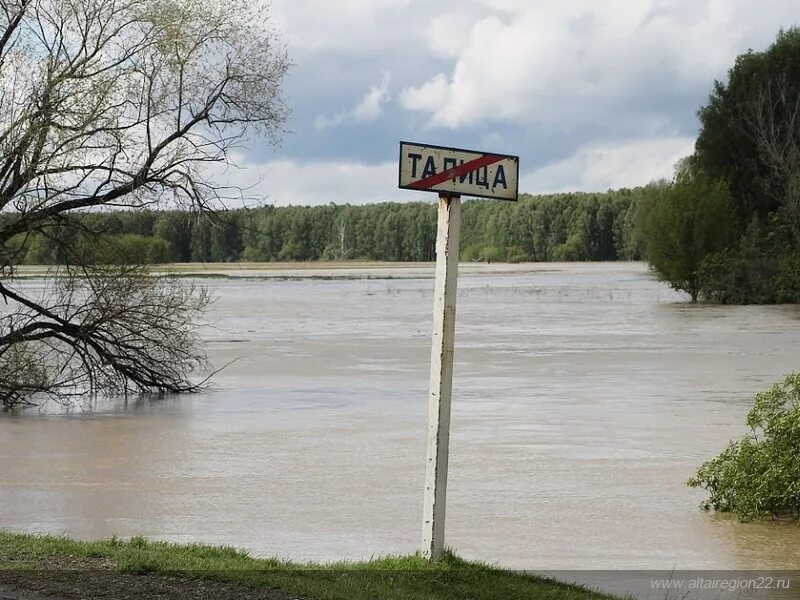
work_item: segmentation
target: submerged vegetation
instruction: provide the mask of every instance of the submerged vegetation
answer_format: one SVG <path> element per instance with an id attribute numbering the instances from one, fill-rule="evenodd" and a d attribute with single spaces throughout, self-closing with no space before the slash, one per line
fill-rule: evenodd
<path id="1" fill-rule="evenodd" d="M 800 374 L 796 373 L 787 377 L 783 383 L 776 384 L 769 389 L 756 395 L 754 405 L 746 420 L 750 431 L 742 440 L 733 441 L 716 457 L 702 465 L 695 476 L 689 480 L 689 486 L 705 488 L 711 496 L 702 503 L 703 508 L 735 513 L 740 520 L 748 521 L 770 517 L 786 517 L 800 519 Z"/>
<path id="2" fill-rule="evenodd" d="M 311 600 L 407 599 L 452 600 L 467 598 L 478 600 L 499 600 L 547 598 L 554 600 L 613 600 L 610 596 L 589 591 L 583 588 L 463 560 L 451 554 L 434 563 L 417 556 L 388 557 L 361 562 L 343 562 L 331 564 L 293 563 L 285 560 L 252 558 L 244 551 L 228 547 L 213 547 L 201 545 L 178 545 L 135 538 L 125 541 L 114 538 L 96 542 L 75 541 L 61 537 L 14 534 L 0 531 L 0 582 L 69 597 L 75 592 L 81 597 L 110 598 L 125 597 L 148 598 L 181 597 L 206 598 L 266 598 L 284 600 L 301 597 Z"/>

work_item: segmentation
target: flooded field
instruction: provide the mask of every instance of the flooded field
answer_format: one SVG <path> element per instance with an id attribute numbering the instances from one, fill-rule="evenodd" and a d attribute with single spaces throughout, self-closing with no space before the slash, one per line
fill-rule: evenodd
<path id="1" fill-rule="evenodd" d="M 205 334 L 212 362 L 218 367 L 231 361 L 206 392 L 192 396 L 79 409 L 67 414 L 34 411 L 0 417 L 0 527 L 19 531 L 60 532 L 84 538 L 139 535 L 170 540 L 233 544 L 260 554 L 326 560 L 415 551 L 420 538 L 427 385 L 432 301 L 432 267 L 315 271 L 312 279 L 288 277 L 304 273 L 241 271 L 240 277 L 203 279 L 217 297 Z M 473 266 L 462 271 L 458 304 L 447 536 L 449 544 L 463 555 L 524 569 L 728 569 L 795 568 L 800 562 L 800 530 L 774 523 L 746 524 L 698 510 L 703 494 L 684 485 L 698 465 L 744 431 L 744 419 L 754 393 L 799 367 L 800 306 L 745 307 L 693 306 L 653 278 L 641 264 Z"/>

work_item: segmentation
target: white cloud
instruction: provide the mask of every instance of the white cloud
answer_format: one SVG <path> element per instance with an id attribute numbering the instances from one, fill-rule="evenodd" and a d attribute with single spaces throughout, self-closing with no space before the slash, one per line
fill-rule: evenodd
<path id="1" fill-rule="evenodd" d="M 416 11 L 412 10 L 416 0 L 338 0 L 334 2 L 327 0 L 271 0 L 271 14 L 274 25 L 281 31 L 288 42 L 290 52 L 302 55 L 314 52 L 324 53 L 333 50 L 340 52 L 357 52 L 384 47 L 396 40 L 391 28 L 399 23 L 411 22 Z"/>
<path id="2" fill-rule="evenodd" d="M 248 163 L 242 155 L 232 157 L 240 168 L 215 172 L 217 182 L 243 189 L 244 199 L 227 202 L 228 208 L 265 203 L 277 205 L 361 204 L 379 202 L 434 200 L 435 194 L 397 189 L 397 164 L 393 161 L 373 165 L 346 161 L 321 161 L 271 160 L 260 163 Z M 675 163 L 691 152 L 695 140 L 684 137 L 649 138 L 593 144 L 580 150 L 569 158 L 521 174 L 520 193 L 547 193 L 573 191 L 596 191 L 647 184 L 651 181 L 672 176 Z"/>
<path id="3" fill-rule="evenodd" d="M 393 163 L 374 165 L 346 162 L 316 162 L 299 164 L 293 161 L 277 161 L 260 166 L 264 172 L 264 184 L 270 195 L 270 200 L 277 205 L 296 204 L 311 205 L 324 204 L 332 202 L 339 204 L 360 204 L 371 202 L 395 201 L 401 196 L 397 187 L 397 165 Z"/>
<path id="4" fill-rule="evenodd" d="M 406 195 L 384 187 L 383 179 L 394 180 L 393 166 L 373 179 L 375 160 L 393 161 L 397 138 L 515 153 L 531 169 L 521 181 L 524 192 L 576 189 L 600 190 L 621 185 L 634 185 L 671 174 L 673 160 L 691 151 L 691 139 L 697 128 L 696 111 L 706 100 L 715 78 L 723 78 L 739 53 L 768 47 L 780 27 L 790 27 L 800 19 L 795 0 L 561 0 L 555 3 L 538 0 L 377 0 L 272 0 L 273 22 L 288 41 L 288 52 L 298 67 L 290 78 L 296 121 L 284 151 L 291 152 L 292 160 L 274 164 L 265 179 L 278 178 L 272 190 L 275 201 L 310 202 L 325 196 L 311 187 L 315 176 L 305 167 L 318 168 L 335 193 L 360 198 L 406 199 Z M 366 181 L 376 184 L 376 194 L 348 184 L 344 167 L 362 169 Z M 341 151 L 339 164 L 322 160 L 334 143 Z M 391 73 L 391 97 L 388 84 L 371 78 L 383 69 Z M 295 186 L 279 183 L 294 173 L 304 180 Z M 368 124 L 357 128 L 334 128 L 349 123 Z"/>
<path id="5" fill-rule="evenodd" d="M 463 35 L 454 35 L 454 32 L 465 32 L 470 30 L 473 25 L 481 16 L 482 10 L 475 6 L 467 3 L 461 3 L 450 11 L 440 12 L 430 20 L 424 31 L 425 39 L 428 47 L 434 55 L 447 58 L 457 58 L 463 50 L 467 43 L 467 37 Z"/>
<path id="6" fill-rule="evenodd" d="M 242 155 L 232 157 L 240 168 L 215 171 L 216 180 L 225 185 L 240 187 L 243 191 L 243 199 L 226 202 L 229 208 L 236 208 L 242 205 L 253 206 L 264 203 L 273 204 L 277 206 L 292 205 L 351 204 L 363 204 L 372 202 L 409 201 L 430 199 L 431 194 L 397 189 L 397 165 L 394 161 L 375 165 L 344 161 L 318 161 L 272 160 L 261 163 L 247 162 Z"/>
<path id="7" fill-rule="evenodd" d="M 382 104 L 388 102 L 390 98 L 389 91 L 390 75 L 387 71 L 384 75 L 381 83 L 377 86 L 372 86 L 359 103 L 351 112 L 352 118 L 358 121 L 374 121 L 381 115 L 382 109 Z"/>
<path id="8" fill-rule="evenodd" d="M 353 109 L 330 116 L 323 114 L 318 115 L 315 120 L 315 128 L 320 129 L 333 127 L 350 122 L 371 122 L 376 120 L 381 116 L 384 104 L 390 100 L 389 86 L 391 77 L 389 72 L 385 72 L 381 81 L 378 85 L 371 86 L 358 103 Z"/>
<path id="9" fill-rule="evenodd" d="M 483 14 L 458 34 L 463 38 L 451 47 L 443 46 L 443 24 L 436 19 L 427 30 L 427 43 L 430 53 L 440 55 L 452 48 L 453 64 L 450 73 L 437 73 L 416 84 L 406 87 L 399 97 L 405 109 L 429 113 L 432 125 L 454 128 L 483 121 L 540 122 L 581 126 L 600 118 L 625 117 L 618 112 L 636 103 L 642 113 L 658 110 L 647 106 L 654 96 L 679 93 L 702 86 L 710 90 L 713 78 L 722 76 L 738 54 L 753 45 L 762 47 L 772 39 L 780 26 L 790 24 L 797 18 L 795 2 L 780 0 L 755 3 L 738 0 L 622 0 L 590 3 L 583 0 L 563 0 L 556 5 L 542 2 L 472 2 L 483 7 Z"/>
<path id="10" fill-rule="evenodd" d="M 418 88 L 408 88 L 402 91 L 400 100 L 404 107 L 410 110 L 418 110 L 435 112 L 441 109 L 449 100 L 451 91 L 449 82 L 445 74 L 439 73 Z"/>
<path id="11" fill-rule="evenodd" d="M 576 191 L 596 192 L 623 187 L 635 187 L 663 178 L 671 179 L 676 161 L 693 151 L 694 139 L 685 137 L 666 137 L 596 143 L 583 148 L 567 159 L 550 164 L 521 175 L 520 191 L 531 193 L 550 193 Z"/>

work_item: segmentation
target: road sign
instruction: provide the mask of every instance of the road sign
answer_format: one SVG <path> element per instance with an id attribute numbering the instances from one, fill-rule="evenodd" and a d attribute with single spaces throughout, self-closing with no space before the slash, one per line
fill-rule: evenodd
<path id="1" fill-rule="evenodd" d="M 430 372 L 428 434 L 423 512 L 422 552 L 425 557 L 435 561 L 443 556 L 445 545 L 444 533 L 449 445 L 453 360 L 460 232 L 461 194 L 515 201 L 518 195 L 518 157 L 428 145 L 400 142 L 399 188 L 439 192 L 433 327 Z"/>
<path id="2" fill-rule="evenodd" d="M 518 196 L 518 157 L 505 155 L 405 142 L 400 142 L 399 188 L 424 191 L 433 191 L 450 195 L 464 195 L 516 201 Z"/>

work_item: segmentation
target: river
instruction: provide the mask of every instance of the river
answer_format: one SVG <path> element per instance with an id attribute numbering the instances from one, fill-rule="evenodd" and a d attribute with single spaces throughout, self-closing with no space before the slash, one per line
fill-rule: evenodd
<path id="1" fill-rule="evenodd" d="M 234 360 L 216 376 L 210 389 L 196 395 L 79 406 L 66 413 L 50 408 L 0 416 L 0 527 L 20 531 L 64 533 L 83 538 L 139 535 L 180 542 L 197 541 L 246 547 L 256 554 L 322 560 L 414 552 L 420 539 L 433 268 L 423 267 L 316 271 L 230 271 L 232 277 L 200 279 L 216 296 L 204 333 L 211 362 L 217 367 Z M 798 368 L 800 306 L 692 306 L 637 263 L 481 265 L 464 267 L 459 282 L 446 542 L 462 555 L 523 569 L 786 569 L 800 566 L 800 532 L 795 526 L 770 523 L 745 524 L 698 509 L 705 492 L 686 488 L 685 481 L 703 461 L 720 451 L 730 438 L 743 434 L 753 394 Z"/>

